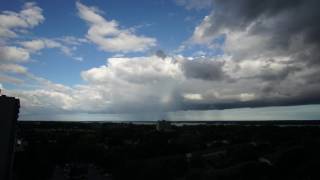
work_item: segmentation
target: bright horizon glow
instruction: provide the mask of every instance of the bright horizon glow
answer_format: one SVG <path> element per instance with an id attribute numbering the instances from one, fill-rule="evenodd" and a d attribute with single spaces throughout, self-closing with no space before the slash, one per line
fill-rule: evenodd
<path id="1" fill-rule="evenodd" d="M 25 120 L 38 121 L 44 120 L 51 121 L 113 121 L 157 121 L 163 119 L 171 121 L 239 121 L 256 121 L 263 120 L 261 121 L 276 120 L 319 120 L 320 115 L 319 108 L 320 110 L 320 105 L 303 105 L 301 106 L 289 106 L 254 108 L 244 108 L 221 110 L 187 111 L 183 111 L 163 113 L 161 115 L 147 114 L 139 114 L 138 116 L 134 114 L 60 114 L 55 116 L 51 116 L 49 119 L 43 115 L 33 116 L 33 115 L 22 117 L 26 119 L 19 118 L 20 121 L 27 121 Z"/>

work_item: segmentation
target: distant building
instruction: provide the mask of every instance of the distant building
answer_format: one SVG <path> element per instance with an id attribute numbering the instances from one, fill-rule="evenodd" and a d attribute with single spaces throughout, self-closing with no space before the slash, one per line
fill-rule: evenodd
<path id="1" fill-rule="evenodd" d="M 172 129 L 172 127 L 171 122 L 164 120 L 159 120 L 156 125 L 156 130 L 159 131 L 171 131 Z"/>
<path id="2" fill-rule="evenodd" d="M 0 94 L 0 179 L 3 180 L 7 180 L 11 179 L 12 175 L 13 158 L 14 152 L 15 138 L 16 122 L 17 122 L 20 105 L 20 103 L 18 99 L 12 97 L 8 97 Z"/>

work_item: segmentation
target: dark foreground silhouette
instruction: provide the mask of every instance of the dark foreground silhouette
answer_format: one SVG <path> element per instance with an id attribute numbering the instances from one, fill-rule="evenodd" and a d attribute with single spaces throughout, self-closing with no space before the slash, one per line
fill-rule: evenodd
<path id="1" fill-rule="evenodd" d="M 12 170 L 14 153 L 16 122 L 17 122 L 20 104 L 19 100 L 13 97 L 9 97 L 7 96 L 1 95 L 1 88 L 0 91 L 0 180 L 10 180 L 12 177 Z"/>
<path id="2" fill-rule="evenodd" d="M 158 125 L 150 124 L 108 123 L 86 123 L 20 122 L 18 126 L 18 134 L 15 157 L 14 172 L 14 180 L 62 180 L 67 179 L 78 180 L 137 179 L 158 180 L 183 179 L 252 180 L 282 179 L 301 180 L 320 179 L 320 127 L 316 124 L 305 126 L 287 126 L 280 126 L 273 123 L 230 123 L 226 125 L 209 124 L 182 126 L 174 126 L 164 123 Z"/>

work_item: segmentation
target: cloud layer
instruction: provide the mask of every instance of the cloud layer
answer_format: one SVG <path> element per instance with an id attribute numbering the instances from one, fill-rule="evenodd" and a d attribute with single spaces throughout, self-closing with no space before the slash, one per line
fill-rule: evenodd
<path id="1" fill-rule="evenodd" d="M 105 18 L 101 16 L 101 11 L 94 7 L 89 7 L 83 4 L 78 1 L 76 4 L 79 12 L 79 16 L 89 24 L 89 29 L 86 37 L 91 41 L 99 46 L 103 50 L 111 52 L 131 52 L 144 51 L 149 48 L 156 45 L 156 39 L 148 37 L 136 35 L 132 30 L 126 29 L 121 29 L 117 21 L 113 20 L 109 21 L 105 19 Z"/>
<path id="2" fill-rule="evenodd" d="M 16 32 L 23 31 L 34 27 L 38 25 L 44 21 L 44 17 L 42 14 L 42 9 L 39 7 L 34 3 L 25 3 L 25 4 L 22 10 L 18 13 L 10 11 L 3 11 L 0 15 L 0 38 L 4 38 L 15 37 L 17 36 Z"/>
<path id="3" fill-rule="evenodd" d="M 217 47 L 223 51 L 221 55 L 211 56 L 204 55 L 189 57 L 174 53 L 167 55 L 162 51 L 158 51 L 153 55 L 109 57 L 103 65 L 84 70 L 79 74 L 86 83 L 70 86 L 57 84 L 30 74 L 27 69 L 19 64 L 28 61 L 31 55 L 38 52 L 44 48 L 58 48 L 67 55 L 74 56 L 69 46 L 87 41 L 73 38 L 55 39 L 39 38 L 26 41 L 19 41 L 17 45 L 8 44 L 6 40 L 2 40 L 0 52 L 0 69 L 3 75 L 0 74 L 0 82 L 22 83 L 19 79 L 7 75 L 11 73 L 22 74 L 36 82 L 33 90 L 9 90 L 10 94 L 20 97 L 24 112 L 29 114 L 41 112 L 45 113 L 70 112 L 93 113 L 135 113 L 148 112 L 159 113 L 171 111 L 186 110 L 224 109 L 246 107 L 278 106 L 316 104 L 320 104 L 320 23 L 316 22 L 320 14 L 318 8 L 320 4 L 317 0 L 296 0 L 286 1 L 264 0 L 260 1 L 250 0 L 239 0 L 187 1 L 178 1 L 179 5 L 184 5 L 190 10 L 195 9 L 200 10 L 207 7 L 213 8 L 210 12 L 195 29 L 188 42 L 190 46 L 204 46 L 210 51 L 214 51 Z M 122 28 L 117 21 L 105 19 L 98 8 L 86 6 L 78 1 L 76 5 L 80 18 L 86 21 L 89 27 L 86 38 L 104 51 L 125 53 L 132 52 L 144 51 L 156 45 L 156 39 L 137 34 L 131 29 Z M 17 37 L 19 29 L 30 29 L 43 21 L 42 10 L 34 4 L 26 4 L 22 11 L 18 13 L 10 12 L 3 12 L 0 17 L 7 20 L 0 27 L 0 35 L 7 39 Z M 21 14 L 30 14 L 23 18 Z M 10 24 L 10 19 L 14 19 L 14 23 Z"/>
<path id="4" fill-rule="evenodd" d="M 224 1 L 214 0 L 212 2 L 214 8 L 195 29 L 190 41 L 195 44 L 202 44 L 213 48 L 217 38 L 225 37 L 225 41 L 222 47 L 224 54 L 230 56 L 234 70 L 229 74 L 238 82 L 246 79 L 252 82 L 251 87 L 256 83 L 262 84 L 260 92 L 262 99 L 256 103 L 256 106 L 261 105 L 274 105 L 283 104 L 290 105 L 298 102 L 302 103 L 311 102 L 318 103 L 319 95 L 315 92 L 319 91 L 319 81 L 318 77 L 320 57 L 319 51 L 320 39 L 320 25 L 316 20 L 320 15 L 318 10 L 319 2 L 314 0 L 276 1 L 262 1 L 244 0 L 238 1 L 228 0 Z"/>
<path id="5" fill-rule="evenodd" d="M 55 48 L 60 50 L 63 54 L 76 60 L 81 61 L 82 57 L 75 56 L 74 51 L 76 47 L 87 41 L 83 38 L 77 38 L 70 36 L 55 38 L 26 38 L 25 35 L 29 34 L 32 29 L 44 22 L 43 10 L 35 3 L 29 3 L 24 4 L 22 8 L 19 12 L 7 11 L 2 11 L 0 15 L 0 83 L 19 84 L 27 83 L 24 81 L 36 80 L 35 77 L 23 64 L 30 62 L 33 54 L 40 54 L 43 49 Z"/>
<path id="6" fill-rule="evenodd" d="M 306 72 L 301 71 L 282 79 L 272 77 L 282 73 L 282 66 L 276 63 L 264 62 L 267 64 L 253 64 L 243 61 L 240 65 L 230 57 L 206 58 L 188 58 L 181 56 L 168 56 L 164 58 L 153 55 L 152 56 L 127 58 L 109 58 L 106 65 L 86 70 L 80 74 L 87 84 L 71 87 L 49 83 L 36 91 L 15 91 L 14 95 L 21 97 L 22 104 L 26 103 L 27 112 L 37 112 L 39 107 L 45 112 L 79 112 L 102 113 L 134 113 L 151 112 L 158 113 L 170 111 L 185 110 L 224 109 L 244 107 L 253 107 L 287 105 L 312 104 L 319 103 L 320 98 L 318 94 L 319 84 L 310 84 L 305 81 Z"/>

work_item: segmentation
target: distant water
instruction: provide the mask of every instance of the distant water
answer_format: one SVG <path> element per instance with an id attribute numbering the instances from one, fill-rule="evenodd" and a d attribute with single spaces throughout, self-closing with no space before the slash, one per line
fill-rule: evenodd
<path id="1" fill-rule="evenodd" d="M 199 125 L 218 126 L 269 126 L 288 127 L 292 127 L 313 126 L 320 126 L 320 120 L 279 120 L 277 121 L 169 121 L 172 125 L 177 126 L 195 126 Z M 157 121 L 19 121 L 19 123 L 28 123 L 39 124 L 55 123 L 53 124 L 60 123 L 74 123 L 95 124 L 109 124 L 107 123 L 114 124 L 126 124 L 147 125 L 155 125 L 159 122 Z"/>
<path id="2" fill-rule="evenodd" d="M 171 122 L 172 125 L 177 126 L 191 126 L 204 125 L 225 126 L 235 126 L 233 125 L 242 126 L 272 126 L 285 127 L 314 126 L 320 126 L 320 121 L 316 120 L 309 121 L 302 120 L 304 121 L 294 120 L 284 120 L 280 121 L 169 121 L 167 122 Z M 158 121 L 124 121 L 118 122 L 120 121 L 115 121 L 110 123 L 119 123 L 143 125 L 153 125 L 157 124 Z"/>

